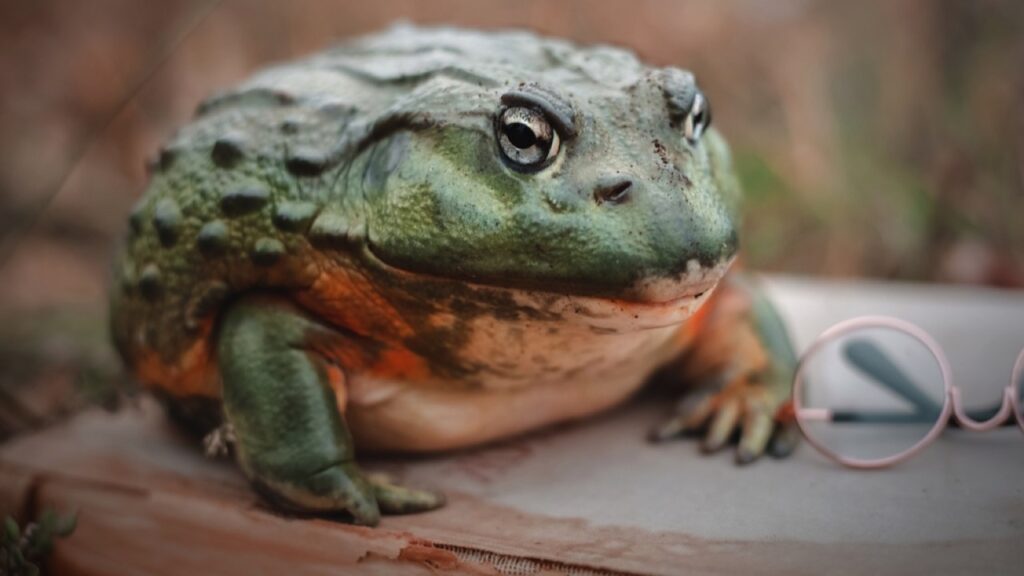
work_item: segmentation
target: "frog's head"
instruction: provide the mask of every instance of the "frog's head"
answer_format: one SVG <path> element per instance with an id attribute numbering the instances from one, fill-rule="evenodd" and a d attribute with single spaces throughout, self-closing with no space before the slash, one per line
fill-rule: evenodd
<path id="1" fill-rule="evenodd" d="M 644 303 L 660 303 L 696 297 L 714 287 L 734 257 L 737 242 L 727 148 L 710 126 L 710 104 L 688 71 L 639 67 L 628 79 L 602 65 L 612 79 L 595 77 L 596 64 L 588 71 L 567 66 L 540 73 L 513 68 L 502 81 L 486 82 L 471 73 L 437 75 L 391 109 L 393 114 L 383 122 L 389 134 L 366 151 L 367 241 L 370 252 L 383 263 L 406 271 L 481 284 Z"/>

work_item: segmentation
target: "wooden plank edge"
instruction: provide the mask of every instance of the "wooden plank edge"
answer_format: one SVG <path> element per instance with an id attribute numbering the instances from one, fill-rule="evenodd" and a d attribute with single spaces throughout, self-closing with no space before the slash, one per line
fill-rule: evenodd
<path id="1" fill-rule="evenodd" d="M 421 574 L 488 575 L 507 574 L 509 569 L 539 574 L 624 575 L 628 573 L 540 558 L 530 558 L 477 548 L 429 541 L 402 530 L 357 527 L 328 520 L 284 517 L 258 507 L 242 505 L 232 500 L 210 499 L 201 494 L 163 489 L 148 490 L 35 470 L 0 461 L 0 502 L 14 502 L 24 520 L 35 518 L 44 509 L 78 513 L 78 527 L 71 537 L 57 542 L 48 566 L 54 573 L 75 575 L 124 574 L 176 574 L 183 573 L 228 574 Z"/>

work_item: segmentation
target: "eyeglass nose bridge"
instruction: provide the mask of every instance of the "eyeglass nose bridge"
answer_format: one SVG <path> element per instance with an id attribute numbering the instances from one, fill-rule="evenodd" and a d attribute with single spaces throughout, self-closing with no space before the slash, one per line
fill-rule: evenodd
<path id="1" fill-rule="evenodd" d="M 1007 386 L 1004 390 L 1001 407 L 997 413 L 987 420 L 979 421 L 970 417 L 963 408 L 960 390 L 955 386 L 951 386 L 949 392 L 949 400 L 952 405 L 954 416 L 961 427 L 968 430 L 979 432 L 989 431 L 999 427 L 1009 419 L 1014 417 L 1015 408 L 1014 403 L 1014 390 L 1012 386 Z"/>

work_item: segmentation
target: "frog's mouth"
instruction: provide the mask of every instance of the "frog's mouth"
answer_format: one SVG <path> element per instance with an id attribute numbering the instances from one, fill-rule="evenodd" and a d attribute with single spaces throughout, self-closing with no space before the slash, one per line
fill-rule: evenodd
<path id="1" fill-rule="evenodd" d="M 695 262 L 689 266 L 686 274 L 671 278 L 644 279 L 625 292 L 623 298 L 614 298 L 523 290 L 517 291 L 516 300 L 526 306 L 535 306 L 557 314 L 565 321 L 585 323 L 596 330 L 616 333 L 655 329 L 676 326 L 686 321 L 707 301 L 735 259 L 731 257 L 709 267 L 701 267 Z"/>
<path id="2" fill-rule="evenodd" d="M 421 287 L 426 283 L 450 286 L 454 281 L 485 302 L 497 301 L 508 302 L 527 316 L 587 325 L 597 331 L 617 333 L 660 328 L 678 325 L 686 321 L 705 303 L 730 267 L 735 257 L 727 257 L 710 266 L 703 265 L 696 260 L 689 260 L 684 273 L 672 277 L 641 279 L 617 296 L 562 290 L 560 286 L 538 286 L 534 283 L 513 281 L 499 283 L 434 275 L 395 266 L 376 254 L 370 242 L 364 246 L 364 260 L 402 284 Z"/>

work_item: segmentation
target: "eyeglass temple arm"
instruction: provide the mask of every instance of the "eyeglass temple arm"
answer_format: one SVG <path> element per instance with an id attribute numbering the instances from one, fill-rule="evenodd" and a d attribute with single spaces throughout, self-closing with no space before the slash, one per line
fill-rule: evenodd
<path id="1" fill-rule="evenodd" d="M 918 412 L 935 414 L 942 410 L 942 405 L 935 402 L 924 393 L 889 357 L 883 350 L 874 343 L 866 339 L 853 339 L 845 345 L 843 351 L 847 358 L 854 366 L 879 383 L 913 404 Z"/>
<path id="2" fill-rule="evenodd" d="M 934 414 L 941 411 L 941 407 L 928 398 L 885 353 L 880 347 L 867 339 L 859 339 L 849 342 L 844 348 L 844 352 L 851 363 L 867 375 L 913 404 L 917 413 Z M 1013 390 L 1007 387 L 1002 402 L 988 407 L 964 411 L 961 406 L 959 389 L 952 387 L 954 414 L 951 424 L 958 427 L 981 431 L 1012 423 Z M 913 415 L 901 416 L 897 414 L 850 412 L 844 419 L 849 421 L 872 422 L 910 422 L 919 416 Z"/>
<path id="3" fill-rule="evenodd" d="M 910 424 L 934 422 L 937 415 L 919 412 L 868 410 L 829 410 L 827 417 L 829 421 L 838 423 L 877 424 Z M 1007 410 L 1003 416 L 997 418 L 1001 411 L 1006 409 L 1000 406 L 968 411 L 958 415 L 950 414 L 950 426 L 970 428 L 970 425 L 964 425 L 965 421 L 976 423 L 983 423 L 993 420 L 999 421 L 1002 426 L 1014 425 L 1013 419 L 1006 417 L 1012 415 L 1012 410 Z"/>

